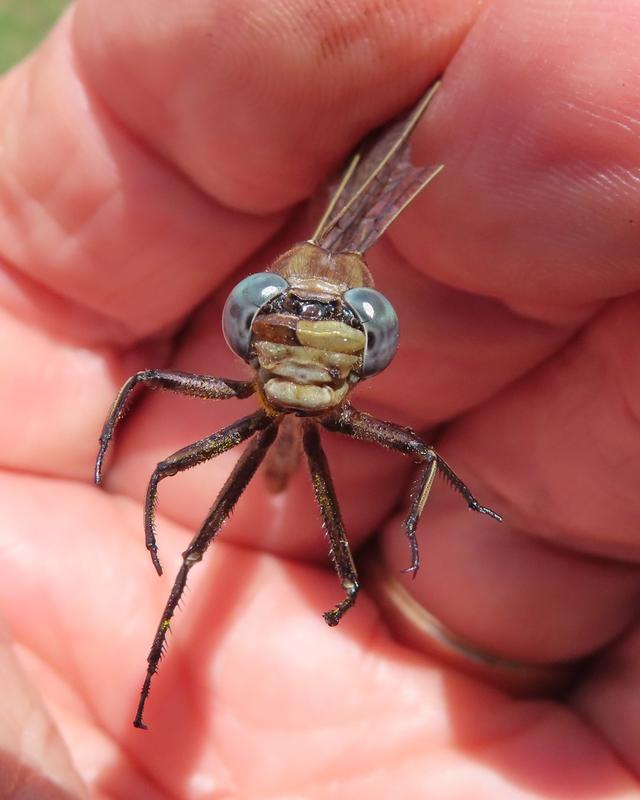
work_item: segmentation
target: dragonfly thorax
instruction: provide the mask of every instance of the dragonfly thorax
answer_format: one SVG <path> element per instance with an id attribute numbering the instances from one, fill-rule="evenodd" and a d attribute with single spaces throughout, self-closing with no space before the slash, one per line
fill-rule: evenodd
<path id="1" fill-rule="evenodd" d="M 361 287 L 373 287 L 373 280 L 363 256 L 357 253 L 334 253 L 311 242 L 305 242 L 297 245 L 279 257 L 271 266 L 270 271 L 285 278 L 290 287 L 302 290 L 309 295 L 324 296 L 340 296 L 350 289 Z"/>

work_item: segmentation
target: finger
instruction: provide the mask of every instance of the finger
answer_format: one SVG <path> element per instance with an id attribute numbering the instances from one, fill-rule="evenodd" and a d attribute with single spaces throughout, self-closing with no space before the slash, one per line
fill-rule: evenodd
<path id="1" fill-rule="evenodd" d="M 602 301 L 638 289 L 638 168 L 637 155 L 640 95 L 637 82 L 624 79 L 634 68 L 636 29 L 622 20 L 635 20 L 635 4 L 629 1 L 615 7 L 600 0 L 588 0 L 572 6 L 501 0 L 486 7 L 452 61 L 439 97 L 435 99 L 429 127 L 423 126 L 416 138 L 416 152 L 447 164 L 442 176 L 392 228 L 391 238 L 404 255 L 439 281 L 503 300 L 512 309 L 528 317 L 549 322 L 580 321 Z M 601 29 L 616 30 L 618 45 L 605 65 L 592 57 Z M 416 217 L 429 220 L 429 225 L 417 226 Z"/>
<path id="2" fill-rule="evenodd" d="M 105 797 L 132 796 L 160 800 L 167 795 L 156 785 L 153 774 L 149 775 L 119 741 L 112 737 L 109 731 L 99 725 L 94 714 L 83 693 L 85 682 L 76 672 L 71 675 L 52 666 L 46 646 L 41 649 L 42 655 L 34 648 L 22 647 L 18 647 L 21 661 L 33 684 L 45 700 L 47 711 L 55 721 L 56 728 L 63 733 L 66 747 L 73 757 L 74 764 L 92 797 Z M 50 795 L 45 793 L 41 796 L 58 800 L 58 794 Z M 70 647 L 73 640 L 71 634 L 64 642 Z M 67 795 L 59 800 L 69 800 Z M 100 693 L 100 686 L 95 693 Z"/>
<path id="3" fill-rule="evenodd" d="M 638 738 L 638 717 L 635 701 L 638 695 L 640 652 L 640 636 L 637 626 L 627 636 L 596 662 L 587 679 L 572 698 L 572 703 L 583 717 L 600 731 L 617 757 L 637 776 L 640 769 L 639 757 L 636 745 Z"/>
<path id="4" fill-rule="evenodd" d="M 228 209 L 190 184 L 170 163 L 152 154 L 108 111 L 83 80 L 70 41 L 70 11 L 45 44 L 32 58 L 8 75 L 0 86 L 0 98 L 5 138 L 10 144 L 0 155 L 0 263 L 7 279 L 0 297 L 14 313 L 27 315 L 77 341 L 130 343 L 180 319 L 245 256 L 273 231 L 280 218 L 250 216 Z M 76 305 L 93 313 L 94 332 L 80 313 L 69 313 Z"/>
<path id="5" fill-rule="evenodd" d="M 0 655 L 0 672 L 3 689 L 1 694 L 0 713 L 2 720 L 0 727 L 0 791 L 3 796 L 33 796 L 50 798 L 54 800 L 73 800 L 86 797 L 86 790 L 74 766 L 69 752 L 43 704 L 38 692 L 30 683 L 21 669 L 5 630 L 1 634 Z"/>
<path id="6" fill-rule="evenodd" d="M 12 577 L 0 583 L 0 602 L 24 642 L 65 681 L 90 724 L 83 746 L 96 744 L 96 730 L 103 736 L 102 748 L 85 767 L 92 790 L 114 795 L 131 785 L 144 796 L 168 795 L 195 799 L 214 788 L 227 794 L 288 796 L 313 783 L 317 796 L 346 795 L 389 797 L 399 785 L 415 787 L 415 796 L 467 797 L 470 780 L 476 796 L 497 797 L 506 783 L 509 798 L 549 797 L 562 790 L 576 796 L 593 789 L 626 791 L 633 781 L 581 720 L 556 703 L 516 702 L 472 680 L 446 672 L 391 642 L 365 598 L 337 630 L 326 627 L 318 612 L 335 599 L 336 580 L 322 571 L 216 543 L 193 575 L 183 612 L 175 621 L 169 649 L 155 680 L 147 717 L 152 729 L 145 733 L 130 728 L 146 651 L 168 588 L 168 580 L 159 580 L 149 565 L 135 559 L 130 533 L 138 522 L 132 503 L 108 499 L 69 483 L 3 476 L 0 489 L 13 537 L 18 533 L 22 547 L 0 546 L 3 574 Z M 41 558 L 37 533 L 46 529 L 49 548 L 65 557 L 64 571 L 51 559 Z M 22 495 L 39 498 L 41 505 L 25 516 Z M 181 548 L 177 529 L 169 529 L 171 550 Z M 37 597 L 46 589 L 48 604 L 46 616 Z M 385 765 L 372 791 L 370 773 Z M 46 524 L 40 509 L 47 508 Z"/>
<path id="7" fill-rule="evenodd" d="M 408 0 L 384 8 L 364 9 L 361 2 L 329 3 L 248 0 L 242 2 L 199 0 L 160 8 L 149 0 L 137 4 L 135 13 L 99 0 L 80 5 L 73 38 L 88 79 L 112 110 L 153 149 L 169 156 L 197 185 L 229 206 L 261 213 L 304 198 L 362 135 L 410 103 L 446 65 L 478 12 L 478 5 L 464 0 L 426 5 Z"/>
<path id="8" fill-rule="evenodd" d="M 466 418 L 455 423 L 437 446 L 483 500 L 501 512 L 506 520 L 501 530 L 469 513 L 451 498 L 440 512 L 436 503 L 426 511 L 422 527 L 427 537 L 426 570 L 410 589 L 451 627 L 483 645 L 516 658 L 551 661 L 584 656 L 618 636 L 635 620 L 640 606 L 640 554 L 637 541 L 638 524 L 637 477 L 640 472 L 640 439 L 634 407 L 638 372 L 635 366 L 639 356 L 633 333 L 640 308 L 640 295 L 613 302 L 565 351 Z M 403 544 L 397 534 L 388 542 L 397 566 Z"/>

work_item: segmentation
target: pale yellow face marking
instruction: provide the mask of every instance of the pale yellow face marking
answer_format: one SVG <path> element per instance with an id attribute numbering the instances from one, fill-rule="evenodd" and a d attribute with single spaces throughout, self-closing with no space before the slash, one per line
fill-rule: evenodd
<path id="1" fill-rule="evenodd" d="M 272 404 L 286 408 L 294 408 L 307 411 L 322 411 L 340 404 L 348 391 L 349 385 L 345 383 L 337 389 L 333 389 L 327 386 L 319 386 L 312 384 L 299 384 L 279 378 L 272 378 L 265 383 L 264 392 L 266 397 Z"/>
<path id="2" fill-rule="evenodd" d="M 323 350 L 350 354 L 361 353 L 364 349 L 366 340 L 363 332 L 342 322 L 334 320 L 319 320 L 315 321 L 300 319 L 296 327 L 296 335 L 301 344 Z"/>
<path id="3" fill-rule="evenodd" d="M 286 360 L 282 362 L 274 365 L 270 370 L 275 375 L 287 378 L 299 384 L 327 384 L 332 382 L 332 378 L 328 370 L 320 365 L 306 364 L 301 364 L 290 360 Z"/>
<path id="4" fill-rule="evenodd" d="M 333 371 L 337 370 L 341 378 L 346 378 L 358 363 L 360 357 L 343 353 L 336 353 L 309 347 L 289 345 L 265 341 L 256 341 L 255 346 L 260 366 L 264 369 L 283 375 L 286 373 L 280 371 L 286 361 L 297 367 L 314 367 L 320 370 L 321 379 L 317 380 L 313 378 L 309 382 L 329 382 L 333 379 L 328 368 Z M 288 373 L 289 378 L 292 373 Z"/>
<path id="5" fill-rule="evenodd" d="M 352 383 L 348 380 L 358 369 L 366 341 L 364 333 L 338 320 L 301 320 L 296 323 L 295 336 L 300 345 L 260 340 L 255 341 L 255 351 L 261 368 L 269 374 L 262 376 L 265 401 L 275 408 L 292 409 L 311 412 L 321 412 L 340 405 L 350 390 Z M 335 385 L 337 380 L 342 382 L 339 386 Z"/>

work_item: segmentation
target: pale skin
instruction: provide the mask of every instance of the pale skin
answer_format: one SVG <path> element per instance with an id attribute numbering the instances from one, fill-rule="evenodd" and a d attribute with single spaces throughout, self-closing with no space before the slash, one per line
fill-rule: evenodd
<path id="1" fill-rule="evenodd" d="M 638 476 L 640 472 L 640 269 L 638 10 L 634 2 L 422 2 L 402 0 L 385 4 L 187 0 L 173 4 L 85 1 L 64 19 L 46 44 L 0 84 L 0 369 L 1 446 L 0 607 L 3 613 L 0 787 L 38 786 L 38 797 L 246 798 L 639 798 L 640 634 L 635 624 L 640 597 Z M 410 104 L 446 69 L 444 84 L 415 136 L 414 159 L 447 164 L 444 171 L 368 257 L 377 286 L 394 302 L 402 325 L 400 353 L 387 371 L 355 391 L 359 407 L 424 431 L 448 421 L 432 441 L 481 499 L 505 516 L 502 526 L 472 513 L 437 480 L 421 524 L 422 567 L 410 589 L 436 615 L 480 646 L 508 656 L 547 664 L 600 652 L 593 669 L 563 701 L 515 700 L 393 641 L 363 589 L 356 606 L 335 630 L 320 615 L 339 598 L 307 475 L 300 471 L 285 495 L 273 498 L 258 475 L 204 561 L 195 567 L 147 708 L 148 733 L 130 727 L 148 651 L 179 557 L 229 472 L 235 452 L 161 484 L 158 531 L 164 577 L 158 578 L 145 551 L 142 516 L 145 482 L 162 457 L 251 411 L 256 400 L 212 402 L 148 394 L 122 429 L 103 492 L 91 485 L 92 465 L 103 419 L 120 383 L 137 369 L 163 366 L 244 380 L 248 373 L 221 340 L 219 317 L 230 284 L 311 233 L 314 216 L 294 210 L 340 162 L 363 134 Z M 381 528 L 388 567 L 400 571 L 410 559 L 400 525 L 410 476 L 402 458 L 328 434 L 324 439 L 353 549 Z"/>

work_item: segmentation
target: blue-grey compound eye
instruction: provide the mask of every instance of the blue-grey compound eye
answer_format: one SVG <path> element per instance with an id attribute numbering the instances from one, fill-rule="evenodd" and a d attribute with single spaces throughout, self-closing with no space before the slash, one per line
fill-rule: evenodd
<path id="1" fill-rule="evenodd" d="M 251 339 L 251 330 L 254 318 L 260 309 L 270 300 L 289 289 L 289 284 L 284 278 L 276 274 L 264 272 L 250 275 L 238 283 L 229 295 L 224 307 L 222 321 L 223 332 L 226 342 L 233 351 L 243 359 L 247 358 L 249 351 Z"/>
<path id="2" fill-rule="evenodd" d="M 385 369 L 393 358 L 397 350 L 399 339 L 399 322 L 394 308 L 384 295 L 374 289 L 363 287 L 350 289 L 344 293 L 343 300 L 354 312 L 362 324 L 366 337 L 366 343 L 363 361 L 362 377 L 366 378 L 376 374 Z"/>

